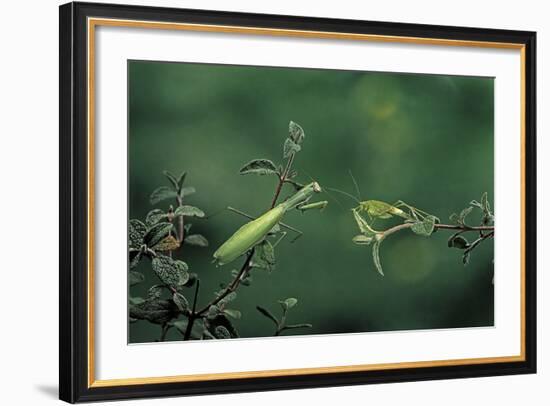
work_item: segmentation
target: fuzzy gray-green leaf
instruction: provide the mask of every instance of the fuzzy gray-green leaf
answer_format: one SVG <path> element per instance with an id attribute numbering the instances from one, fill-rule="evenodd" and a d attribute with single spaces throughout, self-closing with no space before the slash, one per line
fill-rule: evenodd
<path id="1" fill-rule="evenodd" d="M 240 319 L 241 317 L 241 312 L 237 310 L 233 309 L 224 309 L 223 312 L 226 315 L 235 319 Z"/>
<path id="2" fill-rule="evenodd" d="M 176 261 L 169 257 L 163 255 L 159 255 L 152 259 L 152 266 L 153 270 L 162 282 L 172 287 L 177 287 L 185 283 L 189 278 L 186 264 L 181 261 Z"/>
<path id="3" fill-rule="evenodd" d="M 134 271 L 130 271 L 129 274 L 129 282 L 130 286 L 133 286 L 142 282 L 145 278 L 143 274 L 139 272 Z"/>
<path id="4" fill-rule="evenodd" d="M 143 242 L 149 247 L 153 247 L 160 242 L 166 237 L 168 236 L 173 226 L 171 223 L 166 222 L 162 222 L 156 224 L 149 229 L 143 239 Z"/>
<path id="5" fill-rule="evenodd" d="M 188 205 L 178 206 L 174 213 L 175 216 L 196 217 L 201 218 L 205 217 L 205 213 L 200 209 L 196 207 Z"/>
<path id="6" fill-rule="evenodd" d="M 193 234 L 191 235 L 187 235 L 184 239 L 184 243 L 190 245 L 202 247 L 208 247 L 209 244 L 207 239 L 203 236 L 199 234 Z"/>
<path id="7" fill-rule="evenodd" d="M 220 300 L 219 304 L 222 306 L 236 299 L 237 295 L 237 293 L 235 292 L 230 292 L 230 293 L 226 295 L 223 299 Z"/>
<path id="8" fill-rule="evenodd" d="M 162 172 L 167 178 L 173 186 L 174 190 L 178 190 L 178 181 L 175 176 L 171 173 L 168 171 L 166 170 Z"/>
<path id="9" fill-rule="evenodd" d="M 177 190 L 180 194 L 187 175 L 187 172 L 185 171 L 183 172 L 182 172 L 178 178 L 177 183 Z"/>
<path id="10" fill-rule="evenodd" d="M 129 269 L 132 270 L 137 267 L 143 256 L 143 255 L 141 251 L 142 250 L 130 249 L 129 254 L 130 263 L 129 264 Z"/>
<path id="11" fill-rule="evenodd" d="M 352 240 L 355 244 L 360 245 L 368 245 L 372 242 L 373 238 L 374 237 L 369 237 L 365 235 L 361 234 L 354 236 Z"/>
<path id="12" fill-rule="evenodd" d="M 179 195 L 183 198 L 191 195 L 195 193 L 196 191 L 195 187 L 191 186 L 186 186 L 188 187 L 182 187 L 180 190 Z"/>
<path id="13" fill-rule="evenodd" d="M 132 305 L 138 305 L 143 303 L 146 301 L 143 298 L 139 297 L 129 297 L 129 304 Z"/>
<path id="14" fill-rule="evenodd" d="M 287 158 L 291 155 L 296 153 L 300 151 L 301 149 L 300 145 L 295 142 L 290 138 L 287 138 L 284 143 L 283 150 L 283 158 Z"/>
<path id="15" fill-rule="evenodd" d="M 139 249 L 143 243 L 144 237 L 147 231 L 147 227 L 140 221 L 136 219 L 132 219 L 129 223 L 129 229 L 128 233 L 129 241 L 129 248 L 135 249 Z"/>
<path id="16" fill-rule="evenodd" d="M 256 309 L 263 315 L 273 321 L 275 325 L 278 325 L 279 323 L 276 317 L 268 310 L 260 306 L 256 306 Z"/>
<path id="17" fill-rule="evenodd" d="M 433 233 L 436 219 L 434 216 L 428 215 L 430 216 L 425 217 L 422 221 L 417 222 L 412 225 L 411 230 L 415 233 L 422 236 L 428 237 Z"/>
<path id="18" fill-rule="evenodd" d="M 241 168 L 239 172 L 241 175 L 248 174 L 266 175 L 273 174 L 277 174 L 278 172 L 277 168 L 274 163 L 270 160 L 266 159 L 254 159 L 246 164 Z"/>
<path id="19" fill-rule="evenodd" d="M 297 305 L 298 301 L 296 298 L 288 298 L 284 300 L 279 300 L 278 302 L 281 306 L 282 308 L 285 312 L 290 309 Z"/>
<path id="20" fill-rule="evenodd" d="M 305 137 L 305 133 L 301 126 L 296 123 L 290 120 L 289 125 L 289 136 L 291 140 L 297 144 L 301 144 L 303 141 Z"/>
<path id="21" fill-rule="evenodd" d="M 172 302 L 165 300 L 148 300 L 144 302 L 136 305 L 130 305 L 129 317 L 140 320 L 146 320 L 152 323 L 163 325 L 179 315 L 178 314 L 175 309 Z"/>
<path id="22" fill-rule="evenodd" d="M 214 330 L 214 334 L 217 339 L 227 339 L 231 338 L 231 335 L 229 331 L 226 327 L 219 325 L 220 326 L 216 326 Z"/>
<path id="23" fill-rule="evenodd" d="M 290 324 L 286 325 L 281 329 L 284 330 L 301 328 L 309 328 L 313 327 L 312 324 L 308 323 L 300 323 L 298 324 Z"/>
<path id="24" fill-rule="evenodd" d="M 469 242 L 463 237 L 459 235 L 454 235 L 453 237 L 452 235 L 448 242 L 448 246 L 452 248 L 463 249 L 461 250 L 468 248 L 469 246 Z"/>
<path id="25" fill-rule="evenodd" d="M 376 268 L 376 269 L 380 275 L 384 276 L 384 273 L 381 264 L 380 260 L 379 251 L 381 243 L 381 240 L 378 240 L 374 242 L 372 249 L 373 261 Z"/>
<path id="26" fill-rule="evenodd" d="M 162 294 L 162 292 L 164 288 L 162 285 L 154 285 L 150 287 L 148 291 L 148 300 L 155 300 L 160 298 Z"/>
<path id="27" fill-rule="evenodd" d="M 185 311 L 189 308 L 189 303 L 187 299 L 180 293 L 176 291 L 173 295 L 173 300 L 176 305 L 180 311 L 184 312 Z"/>
<path id="28" fill-rule="evenodd" d="M 171 188 L 166 186 L 161 186 L 153 191 L 150 197 L 150 202 L 153 206 L 167 199 L 174 198 L 174 200 L 177 196 L 177 192 Z"/>
<path id="29" fill-rule="evenodd" d="M 147 227 L 151 227 L 160 221 L 166 219 L 167 215 L 163 210 L 159 209 L 153 209 L 147 214 L 145 222 L 147 226 Z"/>

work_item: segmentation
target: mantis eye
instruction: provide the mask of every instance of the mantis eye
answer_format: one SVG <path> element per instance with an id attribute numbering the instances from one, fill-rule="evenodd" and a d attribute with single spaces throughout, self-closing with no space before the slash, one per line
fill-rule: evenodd
<path id="1" fill-rule="evenodd" d="M 317 182 L 314 182 L 313 185 L 313 191 L 318 193 L 319 192 L 323 191 L 322 190 L 320 186 Z"/>

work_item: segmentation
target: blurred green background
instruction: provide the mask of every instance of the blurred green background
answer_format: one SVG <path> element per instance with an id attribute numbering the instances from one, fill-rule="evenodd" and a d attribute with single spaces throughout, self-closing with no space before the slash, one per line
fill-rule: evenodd
<path id="1" fill-rule="evenodd" d="M 230 270 L 240 267 L 242 260 L 217 268 L 211 264 L 212 253 L 244 222 L 244 218 L 222 209 L 229 205 L 257 216 L 268 208 L 276 185 L 276 177 L 237 174 L 243 164 L 257 157 L 282 162 L 282 144 L 287 136 L 290 119 L 302 125 L 307 137 L 293 167 L 301 173 L 297 179 L 307 183 L 310 175 L 322 185 L 354 192 L 349 170 L 356 176 L 364 199 L 377 199 L 392 202 L 401 199 L 441 218 L 442 222 L 486 191 L 493 202 L 493 78 L 304 69 L 129 61 L 129 217 L 143 219 L 150 209 L 149 195 L 159 185 L 169 185 L 161 172 L 166 169 L 176 174 L 188 170 L 187 184 L 198 189 L 186 202 L 202 209 L 213 218 L 194 221 L 193 232 L 204 234 L 210 242 L 209 248 L 184 246 L 183 258 L 201 278 L 200 306 L 208 302 L 221 283 L 231 280 Z M 290 314 L 289 323 L 312 322 L 313 328 L 290 331 L 284 334 L 316 334 L 484 326 L 493 325 L 493 241 L 486 241 L 473 254 L 469 266 L 462 266 L 460 250 L 446 248 L 450 233 L 441 231 L 426 239 L 406 231 L 392 236 L 382 244 L 381 258 L 386 276 L 382 278 L 374 269 L 370 247 L 355 246 L 350 239 L 359 233 L 349 210 L 357 204 L 350 199 L 333 193 L 343 207 L 325 194 L 318 199 L 331 201 L 324 212 L 290 213 L 284 221 L 304 231 L 305 235 L 291 245 L 289 237 L 277 247 L 277 269 L 272 273 L 253 271 L 253 285 L 241 287 L 231 307 L 242 311 L 242 318 L 234 322 L 242 337 L 272 336 L 274 326 L 254 308 L 259 304 L 279 315 L 277 300 L 295 296 L 300 301 Z M 149 342 L 159 338 L 160 327 L 141 320 L 130 325 L 130 342 Z M 147 276 L 146 282 L 132 288 L 132 296 L 144 296 L 148 287 L 157 282 L 146 260 L 137 268 Z M 182 339 L 172 328 L 167 339 Z M 293 192 L 285 187 L 283 198 Z"/>

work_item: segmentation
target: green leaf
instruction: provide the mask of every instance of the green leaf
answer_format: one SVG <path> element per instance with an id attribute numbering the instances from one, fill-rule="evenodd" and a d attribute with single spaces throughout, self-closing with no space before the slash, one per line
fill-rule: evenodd
<path id="1" fill-rule="evenodd" d="M 175 265 L 179 276 L 179 280 L 177 286 L 182 286 L 186 284 L 189 280 L 190 276 L 188 272 L 189 268 L 187 264 L 183 261 L 179 260 L 175 260 Z"/>
<path id="2" fill-rule="evenodd" d="M 138 305 L 143 303 L 146 301 L 143 298 L 139 297 L 129 297 L 129 304 L 132 305 Z"/>
<path id="3" fill-rule="evenodd" d="M 268 318 L 275 323 L 276 326 L 280 325 L 276 317 L 268 310 L 260 306 L 256 306 L 256 309 L 263 315 Z"/>
<path id="4" fill-rule="evenodd" d="M 203 236 L 199 234 L 193 234 L 191 235 L 187 235 L 184 239 L 184 243 L 190 245 L 202 247 L 208 247 L 209 244 L 207 239 Z"/>
<path id="5" fill-rule="evenodd" d="M 148 289 L 148 300 L 155 300 L 160 298 L 162 294 L 162 292 L 164 288 L 162 285 L 154 285 Z"/>
<path id="6" fill-rule="evenodd" d="M 489 212 L 490 212 L 490 205 L 488 200 L 488 196 L 487 192 L 485 192 L 482 194 L 481 201 L 482 207 L 484 211 Z"/>
<path id="7" fill-rule="evenodd" d="M 140 221 L 136 219 L 129 220 L 129 229 L 128 233 L 129 241 L 129 248 L 136 249 L 140 249 L 141 245 L 143 244 L 143 240 L 145 235 L 147 231 L 147 227 Z"/>
<path id="8" fill-rule="evenodd" d="M 373 237 L 377 234 L 376 233 L 370 226 L 367 222 L 359 213 L 356 209 L 352 209 L 352 212 L 357 225 L 361 233 L 368 237 Z"/>
<path id="9" fill-rule="evenodd" d="M 254 159 L 246 164 L 241 168 L 239 172 L 241 175 L 250 174 L 265 175 L 274 174 L 278 174 L 278 170 L 274 163 L 270 160 L 266 159 Z"/>
<path id="10" fill-rule="evenodd" d="M 449 238 L 448 242 L 448 246 L 452 248 L 463 249 L 461 250 L 468 248 L 469 244 L 468 240 L 463 237 L 459 235 L 454 235 Z"/>
<path id="11" fill-rule="evenodd" d="M 270 241 L 266 240 L 265 240 L 262 245 L 263 250 L 262 259 L 268 263 L 268 264 L 273 265 L 275 264 L 275 253 L 274 248 Z"/>
<path id="12" fill-rule="evenodd" d="M 426 217 L 422 220 L 422 221 L 414 223 L 411 228 L 412 231 L 417 234 L 422 236 L 429 237 L 433 232 L 436 219 L 434 216 L 430 215 Z"/>
<path id="13" fill-rule="evenodd" d="M 162 212 L 164 211 L 160 209 L 153 209 L 147 214 L 145 222 L 147 226 L 149 228 L 160 221 L 165 219 L 168 217 L 166 213 Z"/>
<path id="14" fill-rule="evenodd" d="M 303 141 L 305 137 L 305 133 L 301 126 L 296 123 L 290 120 L 289 125 L 289 136 L 291 140 L 297 144 L 301 144 Z"/>
<path id="15" fill-rule="evenodd" d="M 150 204 L 155 205 L 167 199 L 174 198 L 174 200 L 177 196 L 177 195 L 176 191 L 169 187 L 165 186 L 161 186 L 153 191 L 150 197 Z"/>
<path id="16" fill-rule="evenodd" d="M 237 292 L 230 292 L 230 293 L 226 295 L 223 299 L 218 302 L 218 307 L 221 309 L 223 309 L 227 303 L 231 302 L 237 298 Z M 218 292 L 217 293 L 218 296 L 222 294 L 224 292 L 222 291 Z"/>
<path id="17" fill-rule="evenodd" d="M 129 317 L 140 320 L 146 320 L 152 323 L 162 325 L 179 316 L 177 310 L 171 301 L 163 300 L 148 300 L 144 302 L 136 305 L 130 305 Z"/>
<path id="18" fill-rule="evenodd" d="M 170 222 L 162 222 L 156 224 L 150 228 L 144 237 L 143 242 L 149 247 L 153 247 L 160 242 L 166 237 L 168 236 L 173 226 Z"/>
<path id="19" fill-rule="evenodd" d="M 193 186 L 190 186 L 186 187 L 182 187 L 179 193 L 180 197 L 183 198 L 191 195 L 195 193 L 196 191 L 196 190 Z"/>
<path id="20" fill-rule="evenodd" d="M 189 303 L 187 299 L 180 293 L 176 291 L 173 295 L 173 300 L 176 305 L 181 312 L 186 311 L 189 307 Z"/>
<path id="21" fill-rule="evenodd" d="M 247 274 L 247 276 L 243 278 L 241 278 L 240 284 L 244 286 L 250 286 L 253 280 L 252 276 L 249 274 Z M 231 273 L 233 278 L 236 278 L 240 272 L 237 270 L 235 269 L 231 271 Z"/>
<path id="22" fill-rule="evenodd" d="M 352 240 L 355 244 L 360 245 L 368 245 L 372 242 L 373 238 L 374 237 L 370 237 L 360 234 L 361 235 L 356 235 Z"/>
<path id="23" fill-rule="evenodd" d="M 130 258 L 129 269 L 131 270 L 135 268 L 136 268 L 143 256 L 141 250 L 130 249 L 129 254 L 129 260 Z"/>
<path id="24" fill-rule="evenodd" d="M 134 271 L 130 271 L 129 274 L 129 282 L 130 286 L 133 286 L 142 282 L 145 278 L 143 274 L 139 272 Z"/>
<path id="25" fill-rule="evenodd" d="M 177 190 L 179 195 L 181 196 L 181 192 L 187 175 L 187 172 L 185 171 L 181 173 L 177 181 Z"/>
<path id="26" fill-rule="evenodd" d="M 286 325 L 281 329 L 284 330 L 301 328 L 309 328 L 313 327 L 312 324 L 308 323 L 300 323 L 298 324 L 290 324 Z"/>
<path id="27" fill-rule="evenodd" d="M 163 173 L 168 179 L 173 186 L 176 191 L 178 190 L 178 181 L 174 175 L 169 172 L 170 171 L 164 170 Z"/>
<path id="28" fill-rule="evenodd" d="M 178 206 L 174 213 L 175 217 L 176 216 L 197 217 L 202 218 L 206 215 L 203 211 L 196 207 L 187 205 Z"/>
<path id="29" fill-rule="evenodd" d="M 465 221 L 467 216 L 470 214 L 474 207 L 470 206 L 462 210 L 460 214 L 453 213 L 450 217 L 450 220 L 454 222 L 459 225 L 464 226 L 466 225 Z"/>
<path id="30" fill-rule="evenodd" d="M 275 268 L 275 253 L 273 245 L 267 240 L 265 240 L 256 246 L 256 248 L 253 259 L 252 264 L 253 267 L 267 270 L 268 272 L 272 272 Z"/>
<path id="31" fill-rule="evenodd" d="M 459 216 L 459 221 L 461 224 L 465 224 L 466 217 L 470 214 L 473 209 L 471 206 L 462 210 Z"/>
<path id="32" fill-rule="evenodd" d="M 169 257 L 162 255 L 157 255 L 152 261 L 152 266 L 153 270 L 162 282 L 172 287 L 177 287 L 186 283 L 189 278 L 187 270 L 187 265 L 182 261 L 176 261 Z"/>
<path id="33" fill-rule="evenodd" d="M 231 334 L 230 333 L 226 327 L 219 325 L 221 326 L 216 326 L 214 330 L 214 336 L 218 339 L 227 339 L 231 338 Z"/>
<path id="34" fill-rule="evenodd" d="M 237 295 L 237 293 L 235 292 L 231 292 L 225 296 L 222 300 L 220 300 L 219 304 L 223 306 L 224 305 L 236 299 Z"/>
<path id="35" fill-rule="evenodd" d="M 298 304 L 298 299 L 297 299 L 293 297 L 289 297 L 287 300 L 286 298 L 284 302 L 286 309 L 291 309 Z"/>
<path id="36" fill-rule="evenodd" d="M 237 310 L 231 309 L 224 309 L 223 312 L 226 315 L 235 319 L 240 319 L 241 317 L 241 312 Z"/>
<path id="37" fill-rule="evenodd" d="M 483 213 L 481 224 L 485 226 L 490 225 L 494 223 L 494 217 L 491 211 L 490 202 L 489 204 L 487 192 L 484 192 L 481 198 L 481 203 L 478 202 L 474 200 L 470 202 L 470 204 L 477 207 L 481 209 Z"/>
<path id="38" fill-rule="evenodd" d="M 379 255 L 379 251 L 382 240 L 378 240 L 374 242 L 372 250 L 373 260 L 376 269 L 381 276 L 385 276 L 384 275 L 381 264 Z"/>
<path id="39" fill-rule="evenodd" d="M 201 340 L 210 338 L 211 339 L 215 338 L 210 332 L 206 330 L 204 323 L 201 319 L 197 319 L 194 323 L 191 332 L 191 337 L 196 340 Z M 185 334 L 186 330 L 187 330 L 188 320 L 178 320 L 172 323 L 172 324 L 180 333 Z"/>
<path id="40" fill-rule="evenodd" d="M 183 284 L 183 286 L 188 287 L 192 287 L 198 279 L 198 274 L 196 273 L 188 273 L 188 278 L 187 282 Z"/>
<path id="41" fill-rule="evenodd" d="M 221 314 L 221 310 L 218 306 L 214 305 L 210 306 L 207 312 L 206 317 L 209 319 L 213 319 L 217 317 L 217 316 Z"/>
<path id="42" fill-rule="evenodd" d="M 150 248 L 155 250 L 156 251 L 172 251 L 177 249 L 180 245 L 179 241 L 173 236 L 172 235 L 168 235 L 162 240 Z"/>
<path id="43" fill-rule="evenodd" d="M 295 142 L 290 138 L 286 138 L 283 148 L 283 158 L 287 158 L 291 155 L 296 153 L 300 151 L 301 149 L 300 145 Z"/>

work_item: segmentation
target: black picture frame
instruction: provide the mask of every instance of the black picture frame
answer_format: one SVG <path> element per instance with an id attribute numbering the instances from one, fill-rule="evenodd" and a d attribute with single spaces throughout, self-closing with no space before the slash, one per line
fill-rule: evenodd
<path id="1" fill-rule="evenodd" d="M 149 397 L 273 390 L 472 377 L 536 373 L 536 86 L 536 32 L 349 20 L 254 14 L 122 5 L 83 3 L 68 3 L 60 7 L 60 104 L 59 108 L 60 136 L 60 272 L 59 280 L 60 338 L 60 374 L 59 379 L 60 399 L 72 403 L 77 402 Z M 524 183 L 524 217 L 525 237 L 524 266 L 525 270 L 524 291 L 524 311 L 525 357 L 522 361 L 464 365 L 435 366 L 354 372 L 346 372 L 182 382 L 141 384 L 97 387 L 90 386 L 88 376 L 88 281 L 87 277 L 88 255 L 88 222 L 87 212 L 89 203 L 87 169 L 88 163 L 87 138 L 87 21 L 89 17 L 266 28 L 348 33 L 468 41 L 479 41 L 523 45 L 525 54 L 524 107 L 524 144 L 525 152 Z"/>

